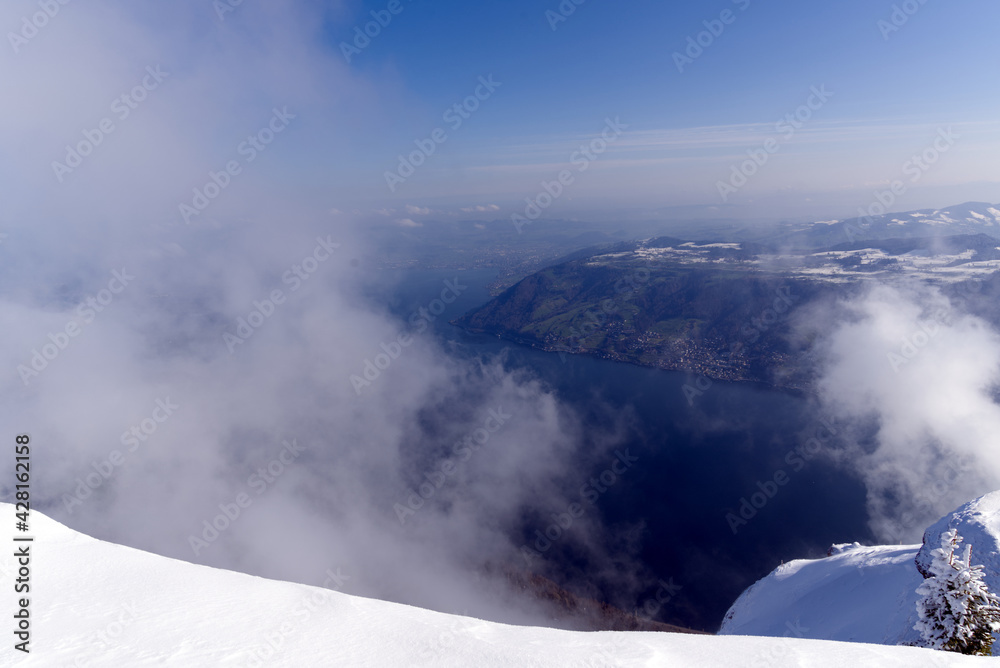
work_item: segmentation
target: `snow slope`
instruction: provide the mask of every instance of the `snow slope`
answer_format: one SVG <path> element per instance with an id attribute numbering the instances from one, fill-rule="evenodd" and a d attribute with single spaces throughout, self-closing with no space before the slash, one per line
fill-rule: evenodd
<path id="1" fill-rule="evenodd" d="M 924 579 L 913 563 L 920 545 L 903 546 L 849 547 L 840 553 L 823 559 L 794 561 L 784 564 L 745 591 L 727 613 L 720 631 L 722 635 L 742 634 L 746 635 L 785 636 L 793 626 L 804 637 L 891 645 L 916 640 L 917 634 L 911 629 L 916 620 L 916 589 Z"/>
<path id="2" fill-rule="evenodd" d="M 823 559 L 794 561 L 784 564 L 746 590 L 728 611 L 719 635 L 739 635 L 784 636 L 793 626 L 801 636 L 807 638 L 895 645 L 915 641 L 919 634 L 912 628 L 916 621 L 916 590 L 929 570 L 930 551 L 939 546 L 941 534 L 954 527 L 964 539 L 963 545 L 973 545 L 973 563 L 984 565 L 984 579 L 991 591 L 1000 592 L 1000 492 L 994 492 L 967 503 L 941 519 L 925 531 L 922 545 L 904 546 L 835 546 L 835 554 Z M 994 656 L 1000 655 L 999 645 L 994 647 Z"/>
<path id="3" fill-rule="evenodd" d="M 10 630 L 3 633 L 7 643 L 0 651 L 0 666 L 116 666 L 368 666 L 382 668 L 400 666 L 526 667 L 580 666 L 787 667 L 838 668 L 845 665 L 898 667 L 983 665 L 984 660 L 920 649 L 795 639 L 697 636 L 649 633 L 583 633 L 501 625 L 386 602 L 355 597 L 321 588 L 263 579 L 170 559 L 86 537 L 33 511 L 31 578 L 32 643 L 29 656 L 14 650 Z M 0 610 L 10 625 L 15 604 L 11 588 L 5 585 Z M 13 549 L 8 549 L 0 560 L 5 583 L 14 573 Z M 13 506 L 0 503 L 1 516 L 13 527 Z"/>
<path id="4" fill-rule="evenodd" d="M 991 591 L 1000 593 L 1000 490 L 976 499 L 965 504 L 952 513 L 944 517 L 925 531 L 922 546 L 916 558 L 917 567 L 927 573 L 931 559 L 931 551 L 940 545 L 940 536 L 949 529 L 956 529 L 963 539 L 963 550 L 965 545 L 972 545 L 972 563 L 984 565 L 984 580 Z"/>

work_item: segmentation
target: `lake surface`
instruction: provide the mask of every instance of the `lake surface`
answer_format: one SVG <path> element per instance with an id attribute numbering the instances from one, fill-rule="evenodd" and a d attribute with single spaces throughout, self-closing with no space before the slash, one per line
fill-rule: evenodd
<path id="1" fill-rule="evenodd" d="M 639 614 L 660 621 L 715 632 L 729 606 L 744 589 L 780 563 L 791 559 L 824 556 L 831 543 L 874 541 L 866 523 L 865 490 L 856 478 L 810 455 L 816 451 L 816 434 L 826 438 L 829 433 L 809 399 L 753 385 L 702 381 L 683 373 L 659 371 L 582 356 L 560 356 L 465 332 L 446 322 L 489 300 L 485 285 L 496 275 L 493 270 L 457 272 L 425 271 L 394 272 L 389 293 L 380 295 L 402 319 L 440 294 L 444 280 L 458 276 L 468 288 L 433 325 L 433 332 L 461 355 L 495 354 L 505 350 L 508 368 L 528 368 L 597 428 L 609 420 L 604 406 L 634 413 L 634 426 L 624 444 L 639 461 L 601 495 L 594 508 L 617 541 L 633 543 L 638 560 L 656 577 L 680 587 L 667 603 L 649 608 L 655 615 L 644 615 L 641 605 L 656 593 L 656 586 L 639 595 Z M 572 585 L 587 569 L 586 557 L 554 548 L 545 553 L 546 564 L 565 576 L 560 584 Z M 524 540 L 552 522 L 541 518 L 564 509 L 538 509 L 539 521 L 526 517 Z M 622 605 L 612 584 L 589 578 L 610 602 Z M 598 476 L 610 461 L 593 472 Z"/>

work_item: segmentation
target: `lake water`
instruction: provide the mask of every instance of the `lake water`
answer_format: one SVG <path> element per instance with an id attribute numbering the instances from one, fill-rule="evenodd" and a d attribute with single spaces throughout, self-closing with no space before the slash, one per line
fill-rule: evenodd
<path id="1" fill-rule="evenodd" d="M 633 541 L 639 559 L 656 577 L 681 587 L 665 605 L 649 608 L 656 620 L 715 632 L 729 606 L 744 589 L 785 560 L 823 556 L 831 543 L 874 540 L 866 525 L 865 490 L 857 479 L 810 455 L 817 450 L 813 437 L 830 434 L 808 399 L 753 385 L 715 382 L 709 386 L 684 373 L 658 371 L 582 356 L 564 356 L 502 342 L 494 337 L 470 335 L 446 322 L 489 300 L 485 286 L 496 274 L 492 271 L 438 272 L 395 272 L 391 294 L 382 295 L 402 318 L 441 293 L 443 280 L 458 277 L 468 288 L 434 324 L 434 333 L 463 355 L 495 354 L 505 349 L 508 368 L 527 367 L 596 427 L 608 417 L 595 407 L 595 394 L 616 411 L 633 410 L 636 424 L 624 445 L 639 461 L 601 495 L 594 508 L 619 541 Z M 543 558 L 570 585 L 588 568 L 585 557 L 552 548 Z M 540 518 L 565 509 L 539 509 L 539 522 L 526 518 L 524 540 L 552 522 Z M 590 578 L 611 603 L 618 603 L 612 584 Z M 640 595 L 640 605 L 654 596 L 655 587 Z M 610 461 L 593 472 L 598 476 Z"/>

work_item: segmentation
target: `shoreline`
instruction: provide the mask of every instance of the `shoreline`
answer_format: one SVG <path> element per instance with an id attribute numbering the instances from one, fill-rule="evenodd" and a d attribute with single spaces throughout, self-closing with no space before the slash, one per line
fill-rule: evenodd
<path id="1" fill-rule="evenodd" d="M 712 381 L 740 384 L 764 390 L 779 392 L 799 398 L 807 398 L 814 395 L 807 387 L 787 384 L 779 384 L 756 378 L 738 378 L 715 372 L 710 369 L 696 370 L 676 365 L 654 365 L 603 351 L 575 351 L 561 350 L 540 343 L 535 340 L 522 337 L 507 332 L 499 333 L 469 326 L 461 322 L 461 317 L 448 322 L 466 334 L 488 337 L 497 339 L 549 354 L 564 354 L 584 357 L 628 365 L 638 368 L 675 373 L 681 373 L 707 378 Z"/>

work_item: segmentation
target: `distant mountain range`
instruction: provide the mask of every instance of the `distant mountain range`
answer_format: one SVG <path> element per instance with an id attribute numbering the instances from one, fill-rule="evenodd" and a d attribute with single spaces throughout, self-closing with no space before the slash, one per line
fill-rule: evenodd
<path id="1" fill-rule="evenodd" d="M 1000 204 L 968 202 L 943 209 L 924 209 L 901 213 L 891 213 L 834 221 L 815 222 L 802 225 L 789 225 L 773 238 L 768 240 L 772 244 L 788 244 L 796 248 L 819 248 L 858 241 L 903 238 L 984 234 L 1000 239 Z"/>
<path id="2" fill-rule="evenodd" d="M 781 387 L 804 389 L 809 373 L 790 340 L 789 312 L 815 300 L 844 297 L 869 281 L 911 279 L 933 282 L 948 292 L 971 291 L 963 287 L 974 282 L 976 295 L 1000 294 L 1000 283 L 994 278 L 1000 270 L 1000 207 L 984 203 L 968 203 L 945 209 L 892 214 L 866 220 L 827 221 L 787 227 L 782 233 L 752 241 L 686 240 L 675 237 L 656 237 L 640 241 L 607 243 L 575 252 L 517 282 L 485 304 L 453 322 L 467 329 L 560 354 L 584 354 L 663 369 L 688 371 L 716 379 L 759 382 Z M 995 300 L 982 300 L 982 315 L 995 323 L 1000 320 Z"/>

